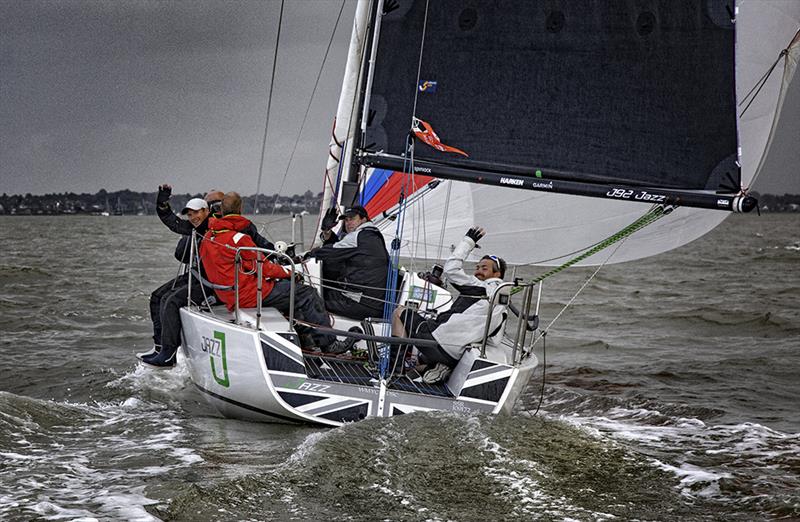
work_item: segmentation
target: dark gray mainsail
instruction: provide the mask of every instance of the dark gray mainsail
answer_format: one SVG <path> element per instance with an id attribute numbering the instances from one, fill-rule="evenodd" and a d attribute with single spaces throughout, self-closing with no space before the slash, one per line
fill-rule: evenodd
<path id="1" fill-rule="evenodd" d="M 725 214 L 702 209 L 748 210 L 755 202 L 745 195 L 767 147 L 799 49 L 791 43 L 800 17 L 800 3 L 781 0 L 766 5 L 748 1 L 587 1 L 472 2 L 408 0 L 358 3 L 365 16 L 356 22 L 329 161 L 323 210 L 356 185 L 360 202 L 383 213 L 400 199 L 377 184 L 398 188 L 397 172 L 413 172 L 402 190 L 411 195 L 411 228 L 403 239 L 403 255 L 435 259 L 471 225 L 479 223 L 491 231 L 484 248 L 503 254 L 514 262 L 554 265 L 634 222 L 652 204 L 673 204 L 682 207 L 641 231 L 618 248 L 610 262 L 622 262 L 670 250 L 702 236 L 723 221 Z M 407 148 L 415 118 L 430 125 L 442 143 L 468 153 L 439 151 L 416 138 L 412 155 Z M 747 115 L 737 115 L 737 105 L 778 59 L 781 66 L 763 83 Z M 606 253 L 583 260 L 582 265 L 608 261 Z M 390 239 L 396 226 L 389 221 L 381 225 Z M 447 180 L 434 187 L 426 184 L 433 178 Z"/>
<path id="2" fill-rule="evenodd" d="M 382 16 L 375 72 L 369 102 L 374 114 L 362 142 L 397 157 L 404 154 L 412 115 L 429 122 L 444 142 L 468 152 L 469 158 L 453 157 L 426 146 L 416 147 L 416 158 L 473 168 L 534 176 L 537 170 L 547 179 L 553 171 L 580 180 L 690 189 L 718 189 L 722 180 L 738 191 L 735 88 L 734 83 L 734 26 L 728 2 L 534 1 L 466 2 L 458 0 L 437 1 L 428 9 L 424 0 L 398 2 L 402 6 Z"/>

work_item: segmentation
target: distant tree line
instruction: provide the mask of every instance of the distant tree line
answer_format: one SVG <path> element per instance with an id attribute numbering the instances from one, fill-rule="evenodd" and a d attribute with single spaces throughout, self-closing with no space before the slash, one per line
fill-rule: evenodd
<path id="1" fill-rule="evenodd" d="M 157 192 L 137 192 L 126 190 L 111 192 L 102 189 L 94 194 L 83 193 L 79 194 L 70 192 L 40 195 L 9 195 L 4 192 L 0 198 L 0 214 L 11 215 L 55 215 L 59 214 L 122 215 L 148 215 L 155 214 Z M 271 195 L 259 194 L 257 213 L 255 207 L 256 196 L 252 195 L 243 197 L 245 212 L 249 214 L 296 213 L 303 211 L 315 212 L 319 209 L 322 193 L 315 194 L 308 190 L 303 195 L 282 196 L 277 194 Z M 170 200 L 173 211 L 179 212 L 190 198 L 203 197 L 203 194 L 173 194 Z"/>
<path id="2" fill-rule="evenodd" d="M 761 211 L 766 212 L 800 212 L 800 195 L 796 194 L 773 195 L 771 194 L 759 194 L 753 191 L 752 195 L 758 199 Z"/>
<path id="3" fill-rule="evenodd" d="M 102 189 L 94 194 L 83 193 L 79 194 L 70 192 L 40 195 L 10 195 L 3 193 L 0 197 L 0 214 L 11 215 L 99 214 L 119 215 L 146 215 L 155 214 L 156 192 L 137 192 L 126 190 L 111 192 Z M 276 194 L 258 196 L 258 209 L 255 208 L 256 195 L 243 197 L 245 212 L 249 214 L 296 213 L 303 211 L 315 212 L 319 209 L 322 193 L 315 194 L 309 190 L 301 195 L 283 196 Z M 754 192 L 762 212 L 800 212 L 800 194 L 786 194 L 782 195 L 760 194 Z M 172 194 L 171 205 L 176 212 L 182 208 L 188 200 L 194 197 L 203 197 L 203 193 L 193 194 Z"/>

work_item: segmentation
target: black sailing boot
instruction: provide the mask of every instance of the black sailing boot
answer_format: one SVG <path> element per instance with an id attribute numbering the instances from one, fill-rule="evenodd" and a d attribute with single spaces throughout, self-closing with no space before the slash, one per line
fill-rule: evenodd
<path id="1" fill-rule="evenodd" d="M 141 360 L 145 357 L 150 356 L 156 354 L 160 352 L 162 348 L 160 344 L 154 344 L 152 348 L 149 351 L 145 352 L 138 353 L 137 352 L 136 357 Z"/>
<path id="2" fill-rule="evenodd" d="M 142 362 L 149 366 L 161 369 L 172 369 L 176 364 L 177 347 L 173 349 L 167 348 L 162 348 L 162 350 L 154 354 L 142 357 Z"/>

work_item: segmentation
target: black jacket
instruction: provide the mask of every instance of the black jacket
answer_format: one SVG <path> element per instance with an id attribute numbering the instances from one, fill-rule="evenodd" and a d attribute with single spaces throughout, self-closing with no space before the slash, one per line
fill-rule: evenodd
<path id="1" fill-rule="evenodd" d="M 361 304 L 383 311 L 389 263 L 389 259 L 383 236 L 377 228 L 368 223 L 350 234 L 356 234 L 355 241 L 356 246 L 343 248 L 334 246 L 340 239 L 333 233 L 323 246 L 312 251 L 310 255 L 323 262 L 323 272 L 324 284 L 328 285 L 335 280 L 344 292 L 361 293 L 375 299 L 360 299 Z"/>
<path id="2" fill-rule="evenodd" d="M 180 238 L 177 243 L 174 255 L 177 260 L 182 262 L 188 264 L 190 259 L 190 252 L 191 230 L 196 230 L 198 237 L 198 249 L 199 247 L 199 242 L 203 237 L 208 229 L 208 226 L 210 215 L 196 228 L 192 227 L 190 222 L 186 221 L 190 226 L 189 234 L 183 235 Z"/>
<path id="3" fill-rule="evenodd" d="M 175 233 L 187 236 L 190 236 L 194 228 L 189 220 L 184 220 L 178 217 L 173 211 L 169 203 L 168 202 L 161 206 L 157 205 L 156 207 L 157 215 L 165 226 Z M 202 232 L 203 235 L 207 229 L 207 223 L 208 219 L 207 218 L 201 226 L 206 226 Z"/>

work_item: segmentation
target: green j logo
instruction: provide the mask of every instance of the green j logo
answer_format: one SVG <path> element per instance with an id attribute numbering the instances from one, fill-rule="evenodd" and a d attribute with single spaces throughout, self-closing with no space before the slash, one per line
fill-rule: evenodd
<path id="1" fill-rule="evenodd" d="M 226 353 L 226 349 L 225 334 L 222 332 L 214 331 L 214 337 L 219 343 L 220 349 L 219 353 L 222 363 L 222 368 L 223 378 L 218 376 L 215 364 L 215 359 L 214 354 L 210 355 L 210 363 L 212 371 L 212 374 L 215 380 L 220 386 L 229 387 L 230 382 L 228 373 Z"/>

